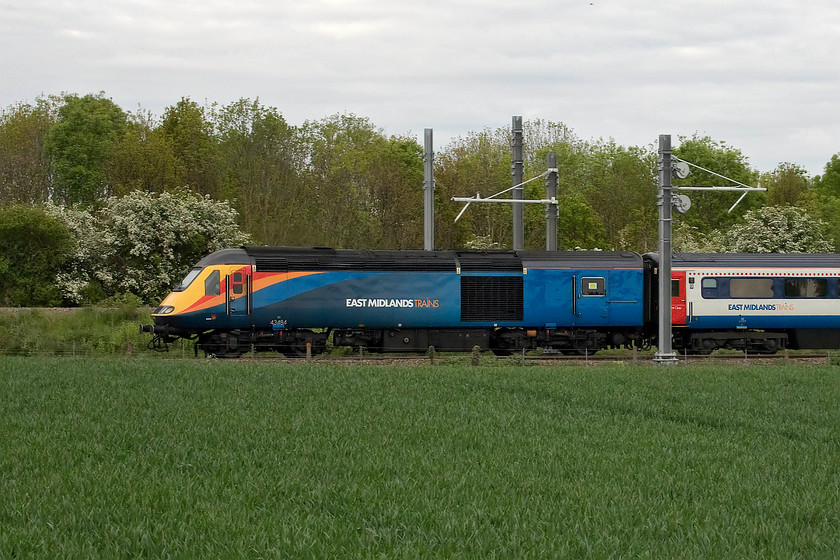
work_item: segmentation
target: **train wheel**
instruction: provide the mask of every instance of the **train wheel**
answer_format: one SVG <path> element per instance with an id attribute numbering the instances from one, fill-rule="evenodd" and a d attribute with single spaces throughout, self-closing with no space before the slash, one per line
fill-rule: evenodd
<path id="1" fill-rule="evenodd" d="M 769 338 L 764 341 L 763 347 L 760 351 L 760 353 L 765 354 L 773 354 L 777 353 L 779 349 L 779 345 L 777 339 Z"/>

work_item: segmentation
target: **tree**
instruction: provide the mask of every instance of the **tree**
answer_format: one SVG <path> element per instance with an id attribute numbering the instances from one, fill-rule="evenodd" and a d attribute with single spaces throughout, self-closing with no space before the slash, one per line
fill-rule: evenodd
<path id="1" fill-rule="evenodd" d="M 805 210 L 791 206 L 768 206 L 756 210 L 748 211 L 741 222 L 732 227 L 725 235 L 718 236 L 718 244 L 722 252 L 771 253 L 821 253 L 834 251 L 832 246 L 825 236 L 825 222 L 813 219 Z"/>
<path id="2" fill-rule="evenodd" d="M 558 181 L 558 245 L 560 249 L 580 247 L 590 248 L 603 247 L 606 243 L 606 233 L 600 218 L 583 195 L 583 173 L 586 157 L 583 150 L 584 145 L 565 124 L 538 120 L 523 123 L 526 181 L 546 171 L 546 156 L 553 152 L 557 157 Z M 539 250 L 545 247 L 546 206 L 531 204 L 524 207 L 525 227 L 525 248 Z M 525 187 L 525 199 L 541 199 L 546 197 L 545 180 L 538 179 L 527 183 Z"/>
<path id="3" fill-rule="evenodd" d="M 830 239 L 835 249 L 840 248 L 840 153 L 832 156 L 829 162 L 825 166 L 823 175 L 814 177 L 808 196 L 803 196 L 798 204 L 803 207 L 813 216 L 820 219 L 826 223 L 826 237 Z"/>
<path id="4" fill-rule="evenodd" d="M 61 286 L 69 300 L 83 302 L 94 293 L 102 297 L 128 293 L 136 295 L 148 304 L 159 301 L 201 257 L 213 251 L 246 243 L 249 238 L 238 229 L 236 211 L 226 202 L 219 202 L 183 189 L 179 192 L 154 194 L 136 191 L 128 195 L 109 199 L 101 210 L 94 213 L 86 210 L 51 208 L 51 213 L 62 218 L 75 235 L 76 243 L 71 256 L 70 273 L 61 277 Z"/>
<path id="5" fill-rule="evenodd" d="M 571 242 L 571 247 L 625 248 L 642 251 L 655 247 L 657 227 L 656 220 L 656 156 L 650 148 L 626 148 L 616 145 L 614 141 L 581 142 L 567 127 L 560 125 L 556 128 L 558 135 L 552 144 L 538 147 L 533 173 L 544 170 L 546 153 L 552 152 L 557 155 L 559 201 L 562 199 L 558 227 L 561 248 Z M 536 249 L 542 246 L 534 240 L 536 233 L 541 230 L 544 219 L 544 208 L 526 208 L 528 226 L 525 238 L 531 240 L 528 246 Z M 545 194 L 543 181 L 536 181 L 526 186 L 527 198 L 543 198 Z M 564 231 L 573 232 L 572 237 L 565 241 L 561 238 Z M 563 204 L 572 205 L 564 210 Z M 584 227 L 593 228 L 585 232 Z"/>
<path id="6" fill-rule="evenodd" d="M 572 129 L 562 122 L 556 122 L 540 119 L 523 121 L 523 142 L 524 162 L 526 169 L 541 172 L 545 169 L 545 157 L 547 153 L 552 152 L 559 155 L 578 148 L 584 144 Z M 568 158 L 558 157 L 558 166 Z"/>
<path id="7" fill-rule="evenodd" d="M 111 185 L 107 182 L 105 167 L 114 147 L 125 131 L 127 119 L 126 113 L 112 101 L 104 97 L 104 93 L 82 97 L 72 94 L 63 96 L 63 104 L 58 110 L 58 121 L 50 130 L 46 140 L 45 149 L 51 161 L 54 174 L 52 200 L 68 205 L 77 203 L 90 206 L 111 194 Z"/>
<path id="8" fill-rule="evenodd" d="M 349 115 L 335 115 L 321 121 L 305 123 L 302 132 L 308 148 L 309 157 L 306 176 L 310 196 L 308 221 L 322 225 L 322 231 L 310 231 L 310 235 L 322 243 L 339 247 L 373 248 L 422 246 L 422 207 L 422 186 L 423 168 L 422 151 L 416 141 L 394 137 L 389 139 L 367 119 Z"/>
<path id="9" fill-rule="evenodd" d="M 611 140 L 607 142 L 602 141 L 586 146 L 586 164 L 582 193 L 598 215 L 604 227 L 609 248 L 643 250 L 650 248 L 650 239 L 655 241 L 657 229 L 656 212 L 657 180 L 655 170 L 655 155 L 651 150 L 637 147 L 625 148 L 617 145 Z"/>
<path id="10" fill-rule="evenodd" d="M 187 187 L 199 193 L 209 195 L 213 198 L 219 200 L 230 198 L 222 187 L 222 175 L 217 140 L 215 136 L 212 123 L 208 118 L 206 110 L 188 98 L 182 98 L 176 105 L 166 109 L 159 128 L 174 152 L 177 161 L 176 176 L 176 183 Z"/>
<path id="11" fill-rule="evenodd" d="M 767 189 L 767 203 L 774 206 L 781 205 L 798 205 L 807 194 L 810 186 L 806 170 L 797 165 L 789 163 L 781 163 L 773 172 L 762 174 L 761 185 Z"/>
<path id="12" fill-rule="evenodd" d="M 72 243 L 69 231 L 61 222 L 49 216 L 39 207 L 12 205 L 0 209 L 0 306 L 56 306 L 62 303 L 62 293 L 55 283 L 56 275 L 60 273 L 70 252 Z"/>
<path id="13" fill-rule="evenodd" d="M 45 202 L 49 198 L 51 176 L 48 159 L 45 154 L 44 146 L 49 132 L 56 118 L 56 98 L 39 98 L 34 105 L 20 103 L 0 113 L 0 203 L 10 203 L 37 204 Z"/>
<path id="14" fill-rule="evenodd" d="M 511 170 L 510 131 L 505 129 L 487 130 L 454 139 L 435 159 L 436 207 L 442 211 L 449 210 L 451 217 L 443 213 L 437 216 L 435 230 L 438 246 L 450 248 L 464 247 L 467 241 L 472 238 L 487 239 L 508 248 L 512 246 L 512 211 L 509 204 L 473 204 L 457 223 L 452 220 L 462 208 L 448 200 L 454 196 L 472 196 L 479 192 L 484 198 L 511 187 Z M 508 193 L 501 198 L 512 198 Z"/>
<path id="15" fill-rule="evenodd" d="M 391 136 L 386 142 L 375 144 L 378 153 L 369 169 L 371 194 L 370 211 L 373 218 L 370 234 L 375 246 L 379 248 L 408 249 L 418 249 L 423 247 L 423 148 L 412 138 Z"/>
<path id="16" fill-rule="evenodd" d="M 823 175 L 814 177 L 813 183 L 815 191 L 820 194 L 832 196 L 840 198 L 840 152 L 832 156 L 829 162 L 826 163 Z"/>
<path id="17" fill-rule="evenodd" d="M 804 200 L 804 204 L 801 208 L 807 212 L 813 217 L 821 221 L 825 226 L 823 230 L 825 236 L 836 250 L 840 247 L 840 198 L 825 194 L 824 191 L 818 191 Z"/>
<path id="18" fill-rule="evenodd" d="M 227 106 L 215 109 L 212 115 L 218 135 L 220 157 L 224 170 L 224 191 L 234 196 L 243 229 L 254 237 L 257 242 L 271 245 L 282 244 L 304 244 L 312 226 L 305 219 L 309 195 L 301 175 L 305 165 L 304 146 L 297 129 L 287 124 L 276 108 L 261 106 L 258 101 L 241 99 Z"/>
<path id="19" fill-rule="evenodd" d="M 583 249 L 595 249 L 607 246 L 606 232 L 599 216 L 580 193 L 572 192 L 558 197 L 558 249 L 562 250 Z"/>
<path id="20" fill-rule="evenodd" d="M 124 135 L 115 143 L 105 167 L 106 177 L 112 188 L 112 195 L 123 196 L 135 190 L 150 192 L 174 191 L 178 186 L 178 164 L 171 141 L 160 127 L 156 127 L 153 116 L 146 112 L 139 112 L 135 115 L 130 115 Z"/>
<path id="21" fill-rule="evenodd" d="M 739 150 L 729 146 L 721 141 L 714 141 L 709 136 L 699 137 L 696 133 L 691 139 L 680 135 L 680 145 L 672 151 L 674 155 L 684 160 L 739 182 L 746 185 L 754 185 L 758 178 L 758 173 L 749 167 L 748 158 Z M 735 212 L 730 213 L 729 209 L 741 195 L 736 192 L 714 192 L 696 191 L 691 193 L 692 208 L 682 219 L 689 225 L 697 228 L 704 233 L 726 229 L 748 210 L 760 207 L 764 201 L 764 197 L 759 193 L 752 193 L 741 202 Z M 693 167 L 688 178 L 674 180 L 674 186 L 722 186 L 727 184 L 723 179 Z"/>

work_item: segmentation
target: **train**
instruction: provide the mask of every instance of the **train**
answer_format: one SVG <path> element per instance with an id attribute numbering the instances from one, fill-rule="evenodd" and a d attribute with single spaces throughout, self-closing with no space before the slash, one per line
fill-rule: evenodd
<path id="1" fill-rule="evenodd" d="M 238 357 L 251 352 L 276 352 L 293 358 L 341 347 L 377 353 L 424 353 L 431 347 L 442 352 L 469 351 L 476 347 L 502 356 L 532 350 L 573 355 L 591 354 L 609 348 L 650 348 L 658 343 L 659 256 L 628 251 L 477 251 L 361 250 L 296 247 L 245 246 L 217 251 L 201 259 L 152 313 L 152 324 L 141 325 L 141 332 L 153 334 L 149 347 L 161 351 L 180 338 L 194 341 L 196 350 L 219 358 Z M 721 348 L 769 355 L 785 349 L 840 348 L 840 254 L 717 254 L 677 253 L 672 256 L 671 295 L 673 351 L 705 355 Z"/>

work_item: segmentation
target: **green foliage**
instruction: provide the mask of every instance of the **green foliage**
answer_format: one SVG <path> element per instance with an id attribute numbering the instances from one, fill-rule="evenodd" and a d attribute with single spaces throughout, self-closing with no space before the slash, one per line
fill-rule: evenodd
<path id="1" fill-rule="evenodd" d="M 138 323 L 150 321 L 149 309 L 139 307 L 137 298 L 115 298 L 102 303 L 107 307 L 87 307 L 72 309 L 13 309 L 0 311 L 0 354 L 34 356 L 52 355 L 77 356 L 101 356 L 106 354 L 117 355 L 145 351 L 149 335 L 139 333 Z"/>
<path id="2" fill-rule="evenodd" d="M 708 136 L 700 137 L 696 134 L 689 138 L 680 135 L 680 145 L 672 151 L 679 158 L 739 182 L 746 185 L 755 185 L 759 174 L 749 167 L 748 158 L 739 150 L 728 145 L 722 141 L 715 141 Z M 741 195 L 735 192 L 729 193 L 696 191 L 691 193 L 692 206 L 690 211 L 682 218 L 686 223 L 706 234 L 726 229 L 731 226 L 748 211 L 760 207 L 764 202 L 764 196 L 760 193 L 752 193 L 743 200 L 732 213 L 727 212 Z M 719 186 L 732 185 L 721 178 L 693 167 L 688 178 L 674 180 L 674 186 Z"/>
<path id="3" fill-rule="evenodd" d="M 34 105 L 21 103 L 0 112 L 0 204 L 16 203 L 33 205 L 45 202 L 49 198 L 50 178 L 50 165 L 44 147 L 50 129 L 55 122 L 56 100 L 52 98 L 39 98 Z"/>
<path id="4" fill-rule="evenodd" d="M 487 130 L 454 139 L 444 151 L 435 155 L 435 177 L 436 185 L 437 207 L 451 205 L 448 199 L 454 196 L 472 196 L 479 192 L 485 198 L 511 187 L 511 171 L 510 132 L 504 129 L 493 131 Z M 439 247 L 463 247 L 472 234 L 479 238 L 488 238 L 503 248 L 512 246 L 512 211 L 508 204 L 473 204 L 457 223 L 452 223 L 460 208 L 460 204 L 450 220 L 436 220 L 435 231 Z M 500 198 L 511 198 L 509 193 Z"/>
<path id="5" fill-rule="evenodd" d="M 112 195 L 119 196 L 125 195 L 135 190 L 150 192 L 174 191 L 179 185 L 178 163 L 171 140 L 165 134 L 162 128 L 155 126 L 153 117 L 147 113 L 141 112 L 136 115 L 130 115 L 125 133 L 113 147 L 111 154 L 104 168 L 109 183 L 112 189 Z"/>
<path id="6" fill-rule="evenodd" d="M 307 205 L 308 192 L 302 178 L 305 162 L 303 146 L 298 129 L 288 125 L 276 108 L 267 108 L 254 101 L 242 99 L 225 107 L 215 107 L 212 116 L 218 138 L 224 177 L 224 191 L 232 195 L 244 230 L 249 232 L 262 244 L 306 244 L 304 235 L 310 229 L 304 209 Z"/>
<path id="7" fill-rule="evenodd" d="M 545 169 L 545 155 L 550 152 L 557 154 L 559 217 L 558 224 L 559 248 L 597 248 L 647 250 L 656 245 L 656 194 L 655 153 L 649 148 L 626 148 L 616 145 L 614 141 L 581 142 L 565 125 L 554 123 L 542 123 L 538 121 L 534 137 L 526 136 L 526 143 L 539 143 L 531 150 L 536 150 L 536 156 L 532 161 L 533 175 Z M 544 230 L 544 208 L 528 208 L 528 226 L 534 233 Z M 526 187 L 527 198 L 545 198 L 544 182 L 536 181 Z M 528 236 L 531 248 L 541 248 L 533 232 Z"/>
<path id="8" fill-rule="evenodd" d="M 594 210 L 581 193 L 571 192 L 558 197 L 558 249 L 562 250 L 575 249 L 594 249 L 608 246 L 606 231 L 600 217 Z"/>
<path id="9" fill-rule="evenodd" d="M 464 248 L 471 250 L 499 250 L 499 244 L 491 239 L 490 236 L 474 236 L 465 242 Z"/>
<path id="10" fill-rule="evenodd" d="M 836 250 L 840 250 L 840 199 L 833 196 L 821 194 L 818 194 L 808 201 L 803 209 L 816 218 L 822 221 L 825 227 L 825 236 Z"/>
<path id="11" fill-rule="evenodd" d="M 446 366 L 379 367 L 206 361 L 1 358 L 0 363 L 0 494 L 0 558 L 162 557 L 373 558 L 831 558 L 840 547 L 840 510 L 837 495 L 840 377 L 831 366 L 642 368 L 629 366 L 547 368 Z"/>
<path id="12" fill-rule="evenodd" d="M 96 95 L 65 95 L 61 106 L 58 110 L 58 121 L 51 127 L 45 143 L 45 152 L 50 157 L 54 172 L 52 201 L 66 205 L 79 204 L 90 206 L 110 195 L 111 187 L 107 181 L 104 168 L 126 128 L 127 117 L 124 111 L 101 93 Z"/>
<path id="13" fill-rule="evenodd" d="M 318 223 L 320 227 L 309 231 L 308 237 L 316 244 L 363 248 L 405 248 L 422 246 L 422 195 L 423 171 L 422 148 L 412 139 L 396 137 L 387 138 L 366 119 L 344 114 L 305 124 L 302 131 L 308 150 L 307 192 L 312 196 L 306 205 L 309 223 Z"/>
<path id="14" fill-rule="evenodd" d="M 208 118 L 207 110 L 188 98 L 182 98 L 177 104 L 165 110 L 159 129 L 167 144 L 173 151 L 176 161 L 176 184 L 187 187 L 197 192 L 220 200 L 226 198 L 227 193 L 223 191 L 218 142 L 214 135 L 213 124 Z"/>
<path id="15" fill-rule="evenodd" d="M 697 253 L 712 252 L 720 252 L 719 239 L 714 233 L 709 235 L 704 234 L 696 227 L 690 226 L 680 219 L 675 222 L 672 232 L 673 236 L 673 250 L 676 252 Z"/>
<path id="16" fill-rule="evenodd" d="M 810 184 L 805 170 L 794 164 L 782 163 L 772 172 L 761 175 L 761 186 L 767 188 L 767 203 L 772 206 L 788 205 L 792 206 L 801 204 L 808 195 Z"/>
<path id="17" fill-rule="evenodd" d="M 617 145 L 612 141 L 602 142 L 587 146 L 586 188 L 582 191 L 590 205 L 599 215 L 606 231 L 608 248 L 644 250 L 650 248 L 650 239 L 656 240 L 656 221 L 639 221 L 642 216 L 656 216 L 650 212 L 656 207 L 657 181 L 655 171 L 655 153 L 648 149 L 633 147 L 628 149 Z"/>
<path id="18" fill-rule="evenodd" d="M 831 196 L 836 198 L 840 198 L 840 153 L 833 154 L 829 162 L 825 166 L 823 175 L 814 177 L 814 187 L 817 192 L 822 195 Z"/>
<path id="19" fill-rule="evenodd" d="M 60 305 L 63 299 L 61 290 L 55 285 L 56 276 L 61 272 L 72 246 L 71 234 L 61 222 L 47 215 L 42 208 L 26 206 L 7 206 L 0 209 L 0 306 L 49 306 Z"/>
<path id="20" fill-rule="evenodd" d="M 366 118 L 345 113 L 290 126 L 278 109 L 244 97 L 225 106 L 199 104 L 186 97 L 166 109 L 159 120 L 146 111 L 127 113 L 102 94 L 40 97 L 32 104 L 19 103 L 0 112 L 0 204 L 19 203 L 31 205 L 50 200 L 76 219 L 70 226 L 77 243 L 76 253 L 61 283 L 76 301 L 95 301 L 129 289 L 113 283 L 125 263 L 113 264 L 114 270 L 91 266 L 68 287 L 75 270 L 96 255 L 98 238 L 83 237 L 95 231 L 109 241 L 98 212 L 110 198 L 143 193 L 176 193 L 184 187 L 215 200 L 227 200 L 242 231 L 258 244 L 375 248 L 420 248 L 423 240 L 423 150 L 414 138 L 387 135 Z M 538 119 L 524 122 L 525 180 L 543 173 L 548 152 L 558 155 L 560 213 L 558 246 L 646 251 L 657 247 L 657 147 L 623 147 L 608 139 L 584 141 L 566 124 Z M 455 223 L 462 205 L 451 202 L 451 196 L 491 195 L 511 187 L 511 131 L 507 127 L 473 132 L 455 139 L 435 154 L 435 244 L 440 249 L 462 248 L 474 242 L 509 248 L 512 238 L 510 204 L 475 204 Z M 824 235 L 835 247 L 840 246 L 840 152 L 813 181 L 798 165 L 783 163 L 760 178 L 768 194 L 751 193 L 732 214 L 727 211 L 740 194 L 693 192 L 690 212 L 679 218 L 687 245 L 715 247 L 719 236 L 763 204 L 797 206 L 826 223 Z M 748 185 L 756 184 L 758 175 L 740 150 L 706 136 L 681 137 L 674 155 Z M 525 205 L 525 248 L 544 248 L 545 207 Z M 690 176 L 675 185 L 707 186 L 721 184 L 723 180 L 695 168 Z M 525 198 L 545 198 L 545 180 L 526 183 Z M 200 235 L 174 242 L 185 255 L 205 243 Z M 149 256 L 149 260 L 170 260 L 170 255 Z M 6 257 L 0 257 L 0 268 L 8 266 Z M 88 218 L 73 213 L 88 210 Z"/>

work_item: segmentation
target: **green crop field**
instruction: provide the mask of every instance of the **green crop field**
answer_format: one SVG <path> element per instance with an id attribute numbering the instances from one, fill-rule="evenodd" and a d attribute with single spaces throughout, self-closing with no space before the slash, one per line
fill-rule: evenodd
<path id="1" fill-rule="evenodd" d="M 633 367 L 617 365 L 550 367 L 386 366 L 220 361 L 0 357 L 0 558 L 228 558 L 431 558 L 834 558 L 840 554 L 840 370 L 831 366 L 715 366 Z"/>

